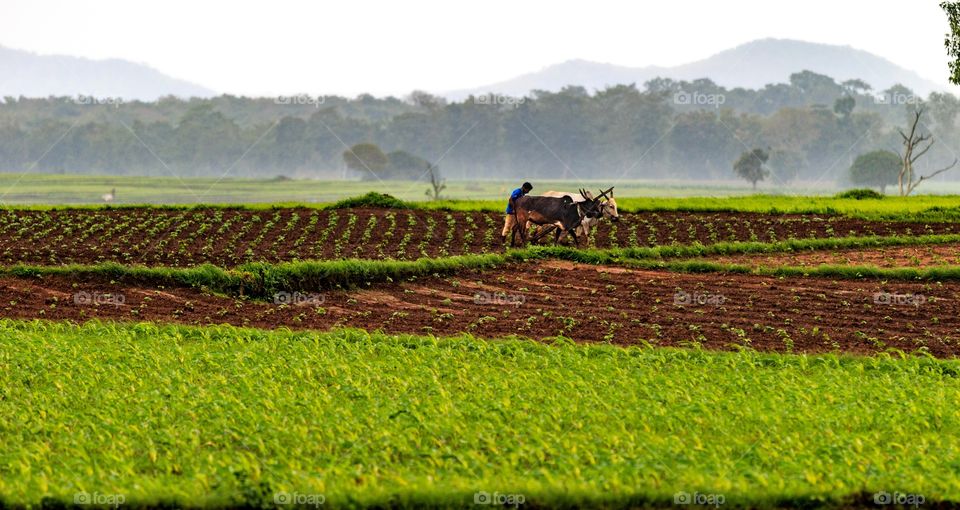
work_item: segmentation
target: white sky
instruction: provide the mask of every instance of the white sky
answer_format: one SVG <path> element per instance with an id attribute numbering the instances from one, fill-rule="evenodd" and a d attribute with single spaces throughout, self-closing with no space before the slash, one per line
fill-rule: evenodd
<path id="1" fill-rule="evenodd" d="M 95 58 L 119 58 L 145 63 L 173 76 L 226 93 L 263 96 L 298 93 L 355 95 L 361 93 L 404 95 L 415 89 L 441 91 L 481 86 L 573 58 L 580 58 L 629 66 L 674 65 L 692 61 L 754 39 L 772 37 L 845 45 L 873 52 L 939 83 L 946 83 L 947 70 L 942 38 L 948 27 L 937 0 L 758 0 L 561 1 L 485 0 L 470 2 L 353 0 L 301 2 L 282 0 L 259 2 L 192 0 L 134 1 L 0 0 L 0 45 L 47 54 L 65 54 Z"/>

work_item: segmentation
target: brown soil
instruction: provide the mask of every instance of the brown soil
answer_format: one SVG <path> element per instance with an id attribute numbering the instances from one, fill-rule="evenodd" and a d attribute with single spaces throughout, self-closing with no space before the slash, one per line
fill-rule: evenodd
<path id="1" fill-rule="evenodd" d="M 358 209 L 333 211 L 298 208 L 263 210 L 198 209 L 188 210 L 129 208 L 109 210 L 66 209 L 46 211 L 0 210 L 0 264 L 45 264 L 92 263 L 112 261 L 128 264 L 187 266 L 211 263 L 227 268 L 253 261 L 279 261 L 346 258 L 407 259 L 499 251 L 502 215 L 495 213 Z M 949 223 L 919 223 L 867 221 L 836 216 L 727 213 L 654 212 L 622 215 L 620 223 L 601 222 L 588 244 L 598 248 L 740 241 L 775 241 L 793 238 L 822 238 L 877 235 L 960 233 L 960 225 Z"/>
<path id="2" fill-rule="evenodd" d="M 186 288 L 149 288 L 121 282 L 75 280 L 68 277 L 0 278 L 0 316 L 12 318 L 143 320 L 204 325 L 222 323 L 270 328 L 327 329 L 340 326 L 399 333 L 450 335 L 467 332 L 486 338 L 517 336 L 542 339 L 562 334 L 579 342 L 608 342 L 625 346 L 645 342 L 658 345 L 683 346 L 698 344 L 710 349 L 735 349 L 745 347 L 766 351 L 874 353 L 894 348 L 909 352 L 923 349 L 940 358 L 960 355 L 960 283 L 935 284 L 795 278 L 782 279 L 746 275 L 686 274 L 553 262 L 518 265 L 482 272 L 466 272 L 447 278 L 432 277 L 401 283 L 376 285 L 364 290 L 327 292 L 321 296 L 300 295 L 298 300 L 315 299 L 301 305 L 282 305 L 217 296 Z"/>
<path id="3" fill-rule="evenodd" d="M 887 247 L 863 249 L 816 251 L 793 253 L 763 254 L 709 257 L 711 262 L 746 265 L 753 267 L 769 267 L 786 265 L 793 266 L 846 265 L 863 265 L 889 268 L 898 267 L 909 267 L 920 268 L 947 265 L 960 265 L 960 244 L 945 244 L 899 247 Z"/>

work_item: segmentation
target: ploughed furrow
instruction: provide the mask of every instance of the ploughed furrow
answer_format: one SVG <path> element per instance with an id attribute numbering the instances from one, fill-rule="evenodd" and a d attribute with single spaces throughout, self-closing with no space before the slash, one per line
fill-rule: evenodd
<path id="1" fill-rule="evenodd" d="M 909 352 L 923 350 L 941 358 L 960 355 L 960 283 L 882 282 L 878 280 L 835 280 L 814 277 L 779 278 L 744 275 L 674 273 L 544 261 L 484 271 L 467 271 L 448 277 L 431 277 L 396 283 L 373 285 L 362 290 L 280 294 L 272 303 L 210 295 L 194 289 L 147 287 L 122 281 L 78 280 L 68 277 L 0 278 L 0 316 L 15 318 L 144 320 L 196 324 L 226 323 L 270 328 L 325 329 L 336 327 L 354 327 L 396 333 L 451 335 L 466 333 L 492 338 L 513 336 L 543 339 L 562 335 L 579 342 L 607 342 L 624 345 L 643 343 L 665 346 L 700 346 L 710 349 L 751 349 L 786 352 L 827 352 L 875 353 L 895 349 Z"/>
<path id="2" fill-rule="evenodd" d="M 192 266 L 208 263 L 230 268 L 248 262 L 274 262 L 315 259 L 363 258 L 370 259 L 411 259 L 501 251 L 501 213 L 370 209 L 320 210 L 305 208 L 285 208 L 258 210 L 226 209 L 161 209 L 125 208 L 96 210 L 70 209 L 41 211 L 8 209 L 0 212 L 0 264 L 59 264 L 107 262 L 173 266 Z M 733 213 L 646 212 L 621 215 L 620 222 L 602 221 L 584 246 L 600 248 L 742 241 L 770 242 L 796 239 L 960 233 L 958 224 L 867 221 L 836 216 Z"/>

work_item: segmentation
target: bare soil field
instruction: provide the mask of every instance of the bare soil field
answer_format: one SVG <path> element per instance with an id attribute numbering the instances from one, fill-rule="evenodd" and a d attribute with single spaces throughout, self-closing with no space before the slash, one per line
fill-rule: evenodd
<path id="1" fill-rule="evenodd" d="M 708 258 L 711 262 L 746 265 L 752 267 L 797 266 L 840 265 L 858 265 L 884 267 L 884 268 L 907 267 L 921 268 L 946 265 L 960 265 L 960 244 L 944 244 L 940 245 L 904 246 L 881 247 L 865 249 L 861 248 L 846 250 L 820 250 L 805 252 L 766 254 L 756 254 L 729 256 L 717 256 Z"/>
<path id="2" fill-rule="evenodd" d="M 0 212 L 0 264 L 52 265 L 107 262 L 185 267 L 209 263 L 230 268 L 247 262 L 353 258 L 382 259 L 411 259 L 499 251 L 503 249 L 499 236 L 503 216 L 495 213 L 368 209 L 326 210 L 291 208 L 268 210 L 222 209 L 168 209 L 128 208 L 107 210 L 70 209 L 42 211 L 8 209 Z M 738 241 L 780 241 L 790 239 L 883 235 L 951 234 L 960 232 L 958 224 L 866 221 L 839 216 L 732 213 L 649 212 L 623 215 L 619 222 L 603 221 L 590 240 L 589 246 L 601 248 Z"/>
<path id="3" fill-rule="evenodd" d="M 194 289 L 145 287 L 120 281 L 78 280 L 70 277 L 0 278 L 0 315 L 7 318 L 176 322 L 201 325 L 223 323 L 270 328 L 319 329 L 354 327 L 388 332 L 447 335 L 466 333 L 492 338 L 516 335 L 540 340 L 562 335 L 579 342 L 607 342 L 623 345 L 643 343 L 670 346 L 700 345 L 709 349 L 751 348 L 764 351 L 877 353 L 892 348 L 910 352 L 922 349 L 940 358 L 960 355 L 960 283 L 892 283 L 814 278 L 779 278 L 738 275 L 672 273 L 547 261 L 537 264 L 522 264 L 481 272 L 470 271 L 446 278 L 432 277 L 401 283 L 375 285 L 363 290 L 279 295 L 280 304 L 211 295 Z"/>

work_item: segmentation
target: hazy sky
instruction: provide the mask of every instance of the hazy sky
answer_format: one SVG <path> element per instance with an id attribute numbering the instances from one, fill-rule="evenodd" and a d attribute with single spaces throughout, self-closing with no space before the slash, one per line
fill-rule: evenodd
<path id="1" fill-rule="evenodd" d="M 937 0 L 807 0 L 802 2 L 770 0 L 711 1 L 520 1 L 485 0 L 472 2 L 351 0 L 303 2 L 272 0 L 268 2 L 159 1 L 0 0 L 0 45 L 47 54 L 65 54 L 99 58 L 115 57 L 146 63 L 166 73 L 222 92 L 250 95 L 269 95 L 299 93 L 355 95 L 361 93 L 404 95 L 414 89 L 441 91 L 485 85 L 569 59 L 580 58 L 629 66 L 674 65 L 691 61 L 757 38 L 774 37 L 853 46 L 883 56 L 940 84 L 947 81 L 943 37 L 948 27 Z"/>

